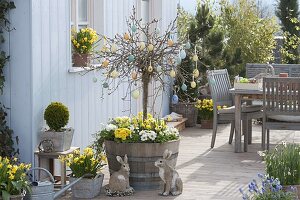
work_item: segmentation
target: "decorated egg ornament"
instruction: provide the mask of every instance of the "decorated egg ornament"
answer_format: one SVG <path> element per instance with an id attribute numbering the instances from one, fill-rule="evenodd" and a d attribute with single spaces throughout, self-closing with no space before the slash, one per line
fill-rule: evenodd
<path id="1" fill-rule="evenodd" d="M 179 101 L 179 99 L 177 95 L 175 93 L 172 97 L 172 104 L 177 104 Z"/>
<path id="2" fill-rule="evenodd" d="M 175 70 L 172 69 L 170 72 L 170 77 L 175 78 L 176 74 Z"/>
<path id="3" fill-rule="evenodd" d="M 140 95 L 140 94 L 139 90 L 135 90 L 132 92 L 132 96 L 134 99 L 138 99 Z"/>
<path id="4" fill-rule="evenodd" d="M 182 91 L 186 91 L 187 90 L 187 86 L 184 82 L 181 87 Z"/>

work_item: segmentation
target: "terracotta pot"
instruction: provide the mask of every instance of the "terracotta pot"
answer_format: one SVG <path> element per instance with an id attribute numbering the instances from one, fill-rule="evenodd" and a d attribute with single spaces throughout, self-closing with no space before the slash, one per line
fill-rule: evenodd
<path id="1" fill-rule="evenodd" d="M 201 119 L 201 128 L 204 129 L 212 129 L 213 127 L 213 120 L 212 119 L 208 120 L 205 120 Z"/>
<path id="2" fill-rule="evenodd" d="M 288 77 L 288 73 L 281 73 L 280 72 L 279 77 L 283 77 L 284 78 Z"/>
<path id="3" fill-rule="evenodd" d="M 286 191 L 293 191 L 291 187 L 295 188 L 294 192 L 297 194 L 298 199 L 300 199 L 300 185 L 290 185 L 286 186 L 283 186 L 283 190 Z"/>
<path id="4" fill-rule="evenodd" d="M 76 53 L 74 52 L 72 56 L 73 67 L 87 67 L 90 62 L 90 54 L 84 54 Z"/>

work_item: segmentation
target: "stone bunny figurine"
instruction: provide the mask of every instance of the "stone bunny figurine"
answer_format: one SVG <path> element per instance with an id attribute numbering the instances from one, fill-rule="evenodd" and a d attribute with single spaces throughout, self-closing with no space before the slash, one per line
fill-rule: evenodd
<path id="1" fill-rule="evenodd" d="M 172 152 L 166 149 L 163 155 L 163 159 L 159 159 L 155 162 L 155 166 L 159 168 L 159 175 L 163 182 L 164 182 L 164 186 L 162 191 L 160 194 L 164 196 L 166 196 L 170 194 L 170 192 L 173 196 L 181 194 L 183 189 L 183 184 L 181 178 L 180 178 L 178 173 L 175 169 L 175 168 L 170 165 L 170 160 L 172 153 Z"/>
<path id="2" fill-rule="evenodd" d="M 124 158 L 124 160 L 119 156 L 116 157 L 117 161 L 121 164 L 121 166 L 120 170 L 113 173 L 110 177 L 109 184 L 107 190 L 107 195 L 112 196 L 125 196 L 132 195 L 133 193 L 133 189 L 129 184 L 129 175 L 130 169 L 129 167 L 127 155 L 125 155 Z"/>

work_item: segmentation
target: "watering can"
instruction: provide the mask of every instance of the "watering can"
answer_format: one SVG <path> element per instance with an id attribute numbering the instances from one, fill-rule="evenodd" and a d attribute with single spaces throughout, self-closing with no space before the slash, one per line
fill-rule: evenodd
<path id="1" fill-rule="evenodd" d="M 54 192 L 54 179 L 51 173 L 47 170 L 46 169 L 37 167 L 38 168 L 33 168 L 27 171 L 27 173 L 28 175 L 30 171 L 31 172 L 38 170 L 44 171 L 49 177 L 50 179 L 50 181 L 36 181 L 32 182 L 31 191 L 28 195 L 27 193 L 24 199 L 27 200 L 42 200 L 40 199 L 47 200 L 53 200 L 57 198 L 61 195 L 67 190 L 74 185 L 83 178 L 89 175 L 85 175 L 79 178 L 73 182 L 69 184 L 63 188 L 59 191 L 58 192 Z"/>

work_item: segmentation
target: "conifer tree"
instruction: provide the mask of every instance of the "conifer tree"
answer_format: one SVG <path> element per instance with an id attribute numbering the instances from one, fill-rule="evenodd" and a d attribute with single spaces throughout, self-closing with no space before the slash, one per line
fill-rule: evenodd
<path id="1" fill-rule="evenodd" d="M 276 15 L 280 20 L 281 24 L 281 28 L 285 35 L 289 36 L 285 38 L 284 47 L 283 47 L 287 53 L 283 55 L 287 55 L 291 54 L 293 56 L 286 56 L 282 59 L 286 62 L 290 64 L 294 64 L 299 63 L 299 54 L 298 47 L 295 47 L 295 45 L 289 45 L 294 42 L 290 40 L 290 38 L 295 37 L 299 37 L 300 35 L 299 30 L 297 30 L 297 27 L 299 27 L 299 22 L 295 23 L 295 19 L 299 20 L 299 7 L 298 0 L 278 0 L 277 8 L 276 11 Z"/>
<path id="2" fill-rule="evenodd" d="M 175 90 L 177 90 L 180 101 L 189 102 L 195 101 L 198 97 L 198 86 L 205 83 L 205 73 L 207 69 L 211 66 L 214 68 L 218 68 L 223 62 L 221 61 L 222 57 L 223 45 L 224 36 L 223 36 L 222 32 L 213 29 L 215 22 L 216 18 L 211 12 L 207 3 L 203 4 L 198 4 L 197 11 L 195 16 L 191 22 L 186 34 L 190 40 L 191 48 L 187 52 L 187 57 L 182 62 L 180 68 L 186 71 L 186 74 L 192 74 L 195 69 L 195 63 L 190 59 L 195 53 L 195 47 L 199 59 L 197 63 L 200 74 L 201 72 L 202 81 L 197 83 L 197 87 L 193 88 L 188 84 L 193 81 L 193 76 L 185 77 L 177 77 L 175 85 Z M 181 91 L 181 85 L 183 84 L 187 85 L 187 91 Z"/>

